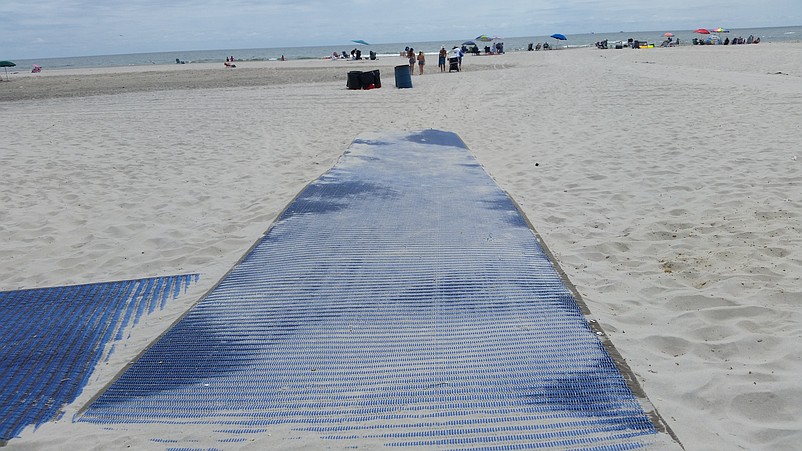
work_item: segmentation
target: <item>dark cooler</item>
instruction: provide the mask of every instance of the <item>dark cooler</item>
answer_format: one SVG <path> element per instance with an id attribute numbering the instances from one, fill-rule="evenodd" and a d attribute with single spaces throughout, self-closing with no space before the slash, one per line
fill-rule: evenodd
<path id="1" fill-rule="evenodd" d="M 362 71 L 349 71 L 347 77 L 347 88 L 354 90 L 362 89 L 361 79 Z"/>

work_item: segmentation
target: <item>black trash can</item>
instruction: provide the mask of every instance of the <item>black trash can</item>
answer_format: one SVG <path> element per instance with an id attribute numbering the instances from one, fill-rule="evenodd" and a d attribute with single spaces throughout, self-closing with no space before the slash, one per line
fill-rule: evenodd
<path id="1" fill-rule="evenodd" d="M 394 67 L 395 79 L 395 84 L 397 88 L 412 88 L 412 80 L 410 66 L 408 65 L 400 65 Z"/>
<path id="2" fill-rule="evenodd" d="M 375 88 L 375 73 L 372 71 L 367 71 L 360 74 L 360 83 L 361 89 L 371 89 Z"/>
<path id="3" fill-rule="evenodd" d="M 380 72 L 377 68 L 377 70 L 373 70 L 374 76 L 374 82 L 375 88 L 381 88 Z"/>
<path id="4" fill-rule="evenodd" d="M 361 80 L 362 71 L 349 71 L 347 77 L 347 88 L 354 90 L 362 89 Z"/>

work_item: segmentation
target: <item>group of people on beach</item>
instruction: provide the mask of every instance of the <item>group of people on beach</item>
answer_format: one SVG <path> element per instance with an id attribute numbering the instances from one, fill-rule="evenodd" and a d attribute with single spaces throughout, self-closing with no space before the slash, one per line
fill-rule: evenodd
<path id="1" fill-rule="evenodd" d="M 504 42 L 496 42 L 484 47 L 484 54 L 505 54 L 504 47 Z M 478 53 L 478 47 L 474 45 L 474 53 Z"/>
<path id="2" fill-rule="evenodd" d="M 414 48 L 406 47 L 404 51 L 400 54 L 407 59 L 409 64 L 410 70 L 410 74 L 414 76 L 414 67 L 417 62 L 419 69 L 419 73 L 421 76 L 424 72 L 424 68 L 426 63 L 425 55 L 422 50 L 416 55 Z"/>
<path id="3" fill-rule="evenodd" d="M 343 50 L 340 54 L 336 51 L 332 52 L 331 60 L 338 60 L 342 59 L 351 60 L 363 60 L 362 53 L 361 49 L 354 48 L 350 53 L 350 58 L 348 53 Z M 376 60 L 377 56 L 376 52 L 370 50 L 369 55 L 369 60 Z"/>
<path id="4" fill-rule="evenodd" d="M 745 39 L 742 37 L 733 38 L 731 41 L 728 36 L 723 42 L 716 36 L 715 40 L 712 36 L 706 39 L 693 38 L 693 45 L 713 45 L 717 44 L 730 45 L 753 44 L 758 44 L 760 41 L 760 37 L 756 37 L 752 35 L 750 35 Z"/>
<path id="5" fill-rule="evenodd" d="M 529 43 L 528 46 L 527 50 L 529 51 L 533 51 L 548 50 L 550 49 L 548 42 L 546 42 L 542 44 L 538 42 L 536 45 L 533 43 Z"/>
<path id="6" fill-rule="evenodd" d="M 454 46 L 450 52 L 446 50 L 445 46 L 442 46 L 438 53 L 438 66 L 441 72 L 447 72 L 447 61 L 455 61 L 461 71 L 462 61 L 464 53 L 460 47 Z M 424 52 L 422 51 L 415 52 L 414 48 L 411 47 L 407 47 L 399 54 L 403 57 L 407 59 L 410 69 L 410 74 L 414 76 L 415 70 L 415 65 L 418 64 L 418 74 L 423 75 L 426 62 L 426 57 Z"/>
<path id="7" fill-rule="evenodd" d="M 420 50 L 416 55 L 414 48 L 406 47 L 402 55 L 403 56 L 408 59 L 408 61 L 410 68 L 410 74 L 414 76 L 414 68 L 416 63 L 418 64 L 419 72 L 420 76 L 424 73 L 424 69 L 426 62 L 425 54 Z"/>

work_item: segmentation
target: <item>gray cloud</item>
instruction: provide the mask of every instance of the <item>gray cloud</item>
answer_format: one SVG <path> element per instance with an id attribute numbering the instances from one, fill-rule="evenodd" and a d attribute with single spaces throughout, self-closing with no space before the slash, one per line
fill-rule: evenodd
<path id="1" fill-rule="evenodd" d="M 634 1 L 602 2 L 588 0 L 462 1 L 457 4 L 422 0 L 393 1 L 383 0 L 352 0 L 335 2 L 315 0 L 126 0 L 3 0 L 0 4 L 0 58 L 27 58 L 204 49 L 274 47 L 339 44 L 357 38 L 377 43 L 469 38 L 484 32 L 504 36 L 526 36 L 548 34 L 555 32 L 572 33 L 674 29 L 691 29 L 702 26 L 751 27 L 794 25 L 802 24 L 802 2 L 795 0 L 763 0 L 759 2 L 742 2 L 682 0 L 647 5 Z"/>

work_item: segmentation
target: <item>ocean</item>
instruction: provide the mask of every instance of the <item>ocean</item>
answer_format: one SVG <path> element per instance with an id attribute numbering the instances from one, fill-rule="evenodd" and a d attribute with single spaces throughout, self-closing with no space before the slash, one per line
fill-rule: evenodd
<path id="1" fill-rule="evenodd" d="M 277 60 L 283 56 L 291 60 L 328 58 L 333 52 L 350 54 L 352 49 L 360 49 L 366 58 L 371 50 L 379 57 L 396 56 L 408 46 L 429 54 L 436 54 L 442 45 L 449 49 L 473 39 L 454 41 L 443 40 L 439 41 L 361 45 L 353 43 L 326 46 L 270 48 L 200 50 L 70 57 L 57 58 L 19 59 L 15 60 L 18 69 L 30 67 L 35 64 L 47 69 L 87 68 L 175 64 L 177 60 L 190 64 L 195 63 L 223 62 L 227 57 L 232 56 L 238 61 L 260 61 Z M 567 35 L 568 41 L 558 41 L 547 36 L 511 37 L 498 39 L 504 43 L 505 52 L 525 51 L 530 43 L 539 43 L 548 42 L 552 47 L 563 48 L 577 48 L 593 46 L 596 42 L 604 40 L 614 41 L 631 39 L 658 44 L 664 39 L 663 34 L 671 31 L 682 44 L 690 44 L 694 37 L 701 37 L 692 30 L 658 30 L 654 31 L 603 33 L 594 33 Z M 783 27 L 731 29 L 727 36 L 745 38 L 750 35 L 761 38 L 761 42 L 800 42 L 802 38 L 802 26 Z M 475 42 L 482 49 L 486 43 Z"/>

